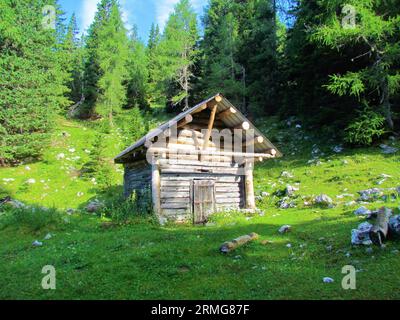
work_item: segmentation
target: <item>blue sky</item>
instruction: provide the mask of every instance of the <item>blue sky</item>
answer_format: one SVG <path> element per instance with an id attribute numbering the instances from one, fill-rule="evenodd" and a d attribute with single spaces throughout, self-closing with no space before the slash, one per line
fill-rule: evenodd
<path id="1" fill-rule="evenodd" d="M 130 29 L 135 23 L 138 27 L 139 36 L 144 40 L 147 41 L 149 31 L 152 23 L 155 22 L 159 24 L 162 29 L 168 17 L 174 6 L 179 0 L 120 0 L 123 17 L 126 27 Z M 68 18 L 68 19 L 74 11 L 77 16 L 78 22 L 81 31 L 82 31 L 87 29 L 93 20 L 96 11 L 97 3 L 101 0 L 59 0 L 60 3 Z M 192 6 L 199 15 L 203 15 L 203 9 L 207 4 L 209 0 L 191 0 Z"/>

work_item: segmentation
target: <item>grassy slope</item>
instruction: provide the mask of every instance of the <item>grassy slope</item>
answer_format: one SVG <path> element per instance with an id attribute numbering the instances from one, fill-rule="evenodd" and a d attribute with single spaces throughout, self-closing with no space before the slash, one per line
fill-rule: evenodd
<path id="1" fill-rule="evenodd" d="M 53 231 L 54 237 L 38 249 L 30 245 L 35 238 L 41 240 L 49 230 L 45 229 L 35 234 L 22 229 L 10 228 L 0 231 L 0 298 L 41 299 L 239 299 L 357 299 L 400 298 L 399 256 L 391 252 L 400 248 L 400 242 L 388 242 L 384 251 L 375 247 L 373 254 L 367 254 L 364 247 L 352 248 L 350 244 L 350 233 L 362 220 L 353 215 L 354 207 L 343 206 L 353 198 L 336 199 L 337 194 L 350 193 L 375 186 L 381 173 L 392 175 L 381 187 L 400 186 L 400 155 L 383 156 L 377 148 L 354 150 L 336 156 L 329 152 L 323 157 L 321 165 L 308 165 L 312 143 L 297 131 L 273 127 L 266 132 L 280 141 L 279 145 L 288 156 L 258 165 L 255 174 L 256 190 L 271 192 L 284 188 L 288 184 L 300 183 L 299 196 L 310 196 L 325 193 L 334 198 L 338 205 L 334 209 L 306 208 L 300 198 L 298 208 L 284 210 L 276 209 L 277 198 L 266 198 L 257 205 L 266 212 L 265 216 L 245 217 L 241 215 L 219 215 L 214 217 L 215 226 L 205 227 L 171 226 L 162 228 L 139 218 L 129 225 L 103 230 L 100 218 L 84 215 L 73 216 L 69 223 Z M 95 197 L 98 191 L 92 182 L 74 178 L 74 170 L 66 172 L 69 165 L 77 169 L 88 159 L 84 149 L 90 149 L 95 132 L 88 127 L 85 132 L 81 123 L 63 121 L 53 140 L 53 146 L 46 154 L 42 162 L 30 165 L 31 170 L 27 171 L 24 165 L 18 168 L 0 169 L 0 184 L 3 193 L 8 193 L 21 201 L 64 209 L 81 207 L 88 199 Z M 261 235 L 261 239 L 225 256 L 217 251 L 224 241 L 255 231 Z M 361 271 L 357 275 L 357 290 L 347 292 L 341 288 L 342 266 L 351 264 Z M 57 268 L 57 291 L 41 290 L 42 267 L 51 264 Z M 121 147 L 117 134 L 108 136 L 109 154 L 116 155 Z M 77 149 L 73 156 L 83 157 L 78 161 L 56 160 L 56 155 L 62 152 L 70 157 L 67 150 L 72 147 Z M 293 232 L 281 236 L 277 231 L 282 224 L 292 224 Z M 121 172 L 116 167 L 112 182 L 118 186 L 121 181 Z M 281 172 L 287 170 L 295 176 L 290 179 L 280 178 Z M 324 284 L 321 279 L 326 276 L 334 278 L 334 284 Z M 23 184 L 30 177 L 37 180 L 35 185 Z M 376 202 L 368 206 L 375 209 L 385 204 Z M 2 178 L 15 178 L 16 182 L 4 183 Z M 61 131 L 67 131 L 72 137 L 62 138 Z M 384 205 L 399 207 L 397 200 Z M 261 240 L 271 240 L 272 244 L 262 245 Z M 333 251 L 325 250 L 328 245 L 332 245 Z M 83 197 L 77 197 L 77 192 L 83 192 Z M 296 156 L 289 155 L 297 149 Z M 293 248 L 286 248 L 289 242 Z M 327 141 L 321 140 L 322 147 Z"/>

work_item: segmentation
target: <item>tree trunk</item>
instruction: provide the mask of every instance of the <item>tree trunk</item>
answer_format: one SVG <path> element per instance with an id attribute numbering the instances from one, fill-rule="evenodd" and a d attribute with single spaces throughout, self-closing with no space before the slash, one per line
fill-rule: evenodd
<path id="1" fill-rule="evenodd" d="M 382 92 L 382 104 L 384 111 L 386 119 L 386 121 L 390 129 L 393 130 L 394 128 L 394 123 L 392 117 L 391 107 L 390 100 L 389 86 L 388 79 L 386 76 L 385 78 L 382 82 L 381 88 Z"/>

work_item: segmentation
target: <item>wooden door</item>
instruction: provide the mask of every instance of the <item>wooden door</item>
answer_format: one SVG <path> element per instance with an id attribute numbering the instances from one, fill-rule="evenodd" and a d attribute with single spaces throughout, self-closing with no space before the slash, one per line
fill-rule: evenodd
<path id="1" fill-rule="evenodd" d="M 215 181 L 207 180 L 194 180 L 192 186 L 193 211 L 193 216 L 194 224 L 199 224 L 207 222 L 208 216 L 215 212 L 216 208 L 215 193 Z"/>

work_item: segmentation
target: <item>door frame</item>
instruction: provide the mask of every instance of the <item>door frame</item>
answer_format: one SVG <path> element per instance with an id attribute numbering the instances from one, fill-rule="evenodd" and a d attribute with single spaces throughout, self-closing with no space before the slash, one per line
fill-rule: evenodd
<path id="1" fill-rule="evenodd" d="M 214 204 L 216 207 L 216 185 L 217 179 L 215 178 L 196 178 L 191 180 L 190 189 L 190 198 L 191 206 L 190 204 L 192 220 L 194 225 L 198 224 L 195 221 L 195 191 L 194 184 L 195 186 L 195 181 L 204 181 L 213 182 L 213 190 Z M 209 216 L 205 217 L 208 218 L 208 217 Z"/>

